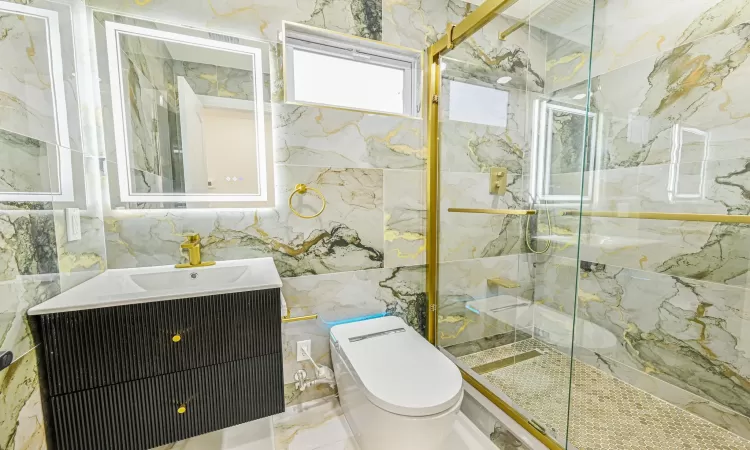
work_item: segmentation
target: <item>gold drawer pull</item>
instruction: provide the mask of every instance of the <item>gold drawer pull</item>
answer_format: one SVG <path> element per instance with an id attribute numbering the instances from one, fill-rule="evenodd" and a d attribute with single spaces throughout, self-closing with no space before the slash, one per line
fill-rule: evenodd
<path id="1" fill-rule="evenodd" d="M 178 407 L 177 412 L 179 414 L 184 414 L 186 411 L 187 410 L 186 405 L 183 404 Z"/>
<path id="2" fill-rule="evenodd" d="M 180 342 L 181 340 L 181 336 L 180 334 L 176 334 L 172 337 L 172 341 L 175 343 Z"/>

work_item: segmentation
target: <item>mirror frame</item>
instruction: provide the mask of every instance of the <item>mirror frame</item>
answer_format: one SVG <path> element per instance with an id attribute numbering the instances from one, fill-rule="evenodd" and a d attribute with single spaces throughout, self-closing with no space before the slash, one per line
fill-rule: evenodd
<path id="1" fill-rule="evenodd" d="M 595 112 L 571 106 L 567 106 L 546 100 L 538 99 L 534 101 L 531 166 L 530 175 L 530 195 L 533 203 L 553 203 L 558 206 L 567 205 L 578 208 L 581 202 L 586 205 L 598 203 L 598 182 L 601 162 L 602 158 L 600 153 L 603 146 L 600 135 L 600 115 Z M 590 168 L 583 172 L 582 176 L 590 176 L 588 189 L 582 196 L 570 194 L 549 194 L 549 187 L 551 176 L 551 152 L 549 146 L 552 139 L 552 128 L 549 124 L 548 117 L 555 111 L 581 116 L 588 116 L 590 121 L 586 131 L 589 133 L 589 138 L 584 148 L 588 151 L 586 158 L 591 164 Z"/>
<path id="2" fill-rule="evenodd" d="M 55 123 L 57 143 L 38 140 L 56 148 L 58 183 L 59 189 L 54 192 L 0 192 L 0 202 L 43 202 L 52 201 L 69 202 L 74 200 L 74 192 L 70 136 L 66 102 L 61 39 L 58 15 L 56 11 L 15 3 L 1 2 L 0 10 L 22 16 L 45 20 L 47 34 L 48 54 L 47 54 L 50 70 L 52 98 L 52 110 Z M 21 134 L 9 130 L 5 130 L 17 134 Z"/>
<path id="3" fill-rule="evenodd" d="M 127 203 L 198 202 L 232 203 L 236 202 L 243 203 L 250 207 L 265 207 L 274 205 L 274 193 L 272 155 L 271 147 L 265 136 L 265 110 L 263 86 L 263 65 L 261 49 L 242 45 L 217 41 L 189 35 L 147 28 L 110 21 L 106 21 L 106 39 L 112 107 L 113 113 L 119 190 L 121 201 Z M 126 107 L 122 92 L 123 81 L 122 74 L 120 35 L 128 35 L 207 48 L 254 56 L 254 68 L 253 72 L 256 134 L 256 149 L 259 189 L 259 194 L 140 194 L 132 192 L 130 182 L 130 163 L 128 141 L 126 130 Z"/>

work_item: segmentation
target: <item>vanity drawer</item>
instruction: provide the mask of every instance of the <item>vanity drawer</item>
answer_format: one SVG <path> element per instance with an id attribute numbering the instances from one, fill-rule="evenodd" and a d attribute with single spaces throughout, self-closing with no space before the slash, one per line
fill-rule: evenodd
<path id="1" fill-rule="evenodd" d="M 104 449 L 143 450 L 279 413 L 284 412 L 283 381 L 283 364 L 281 353 L 237 361 L 59 396 L 51 398 L 55 449 L 100 450 Z"/>
<path id="2" fill-rule="evenodd" d="M 280 295 L 279 288 L 259 291 L 243 292 L 50 314 L 39 317 L 48 386 L 51 395 L 57 395 L 267 354 L 281 352 Z"/>

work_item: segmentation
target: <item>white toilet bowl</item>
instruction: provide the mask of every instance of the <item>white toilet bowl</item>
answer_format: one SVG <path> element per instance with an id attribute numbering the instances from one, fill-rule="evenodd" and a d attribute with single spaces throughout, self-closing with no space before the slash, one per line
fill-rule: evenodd
<path id="1" fill-rule="evenodd" d="M 397 317 L 385 317 L 334 326 L 330 332 L 331 350 L 340 403 L 361 450 L 439 450 L 451 431 L 463 398 L 462 378 L 456 366 L 427 341 Z"/>

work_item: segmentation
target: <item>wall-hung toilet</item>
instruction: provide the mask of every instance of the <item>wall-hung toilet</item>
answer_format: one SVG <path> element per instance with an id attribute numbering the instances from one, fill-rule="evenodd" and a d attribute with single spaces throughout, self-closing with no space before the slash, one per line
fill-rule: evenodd
<path id="1" fill-rule="evenodd" d="M 362 450 L 440 450 L 443 442 L 452 431 L 463 397 L 462 379 L 458 367 L 398 317 L 384 317 L 334 326 L 330 332 L 331 350 L 340 402 L 346 418 Z"/>

